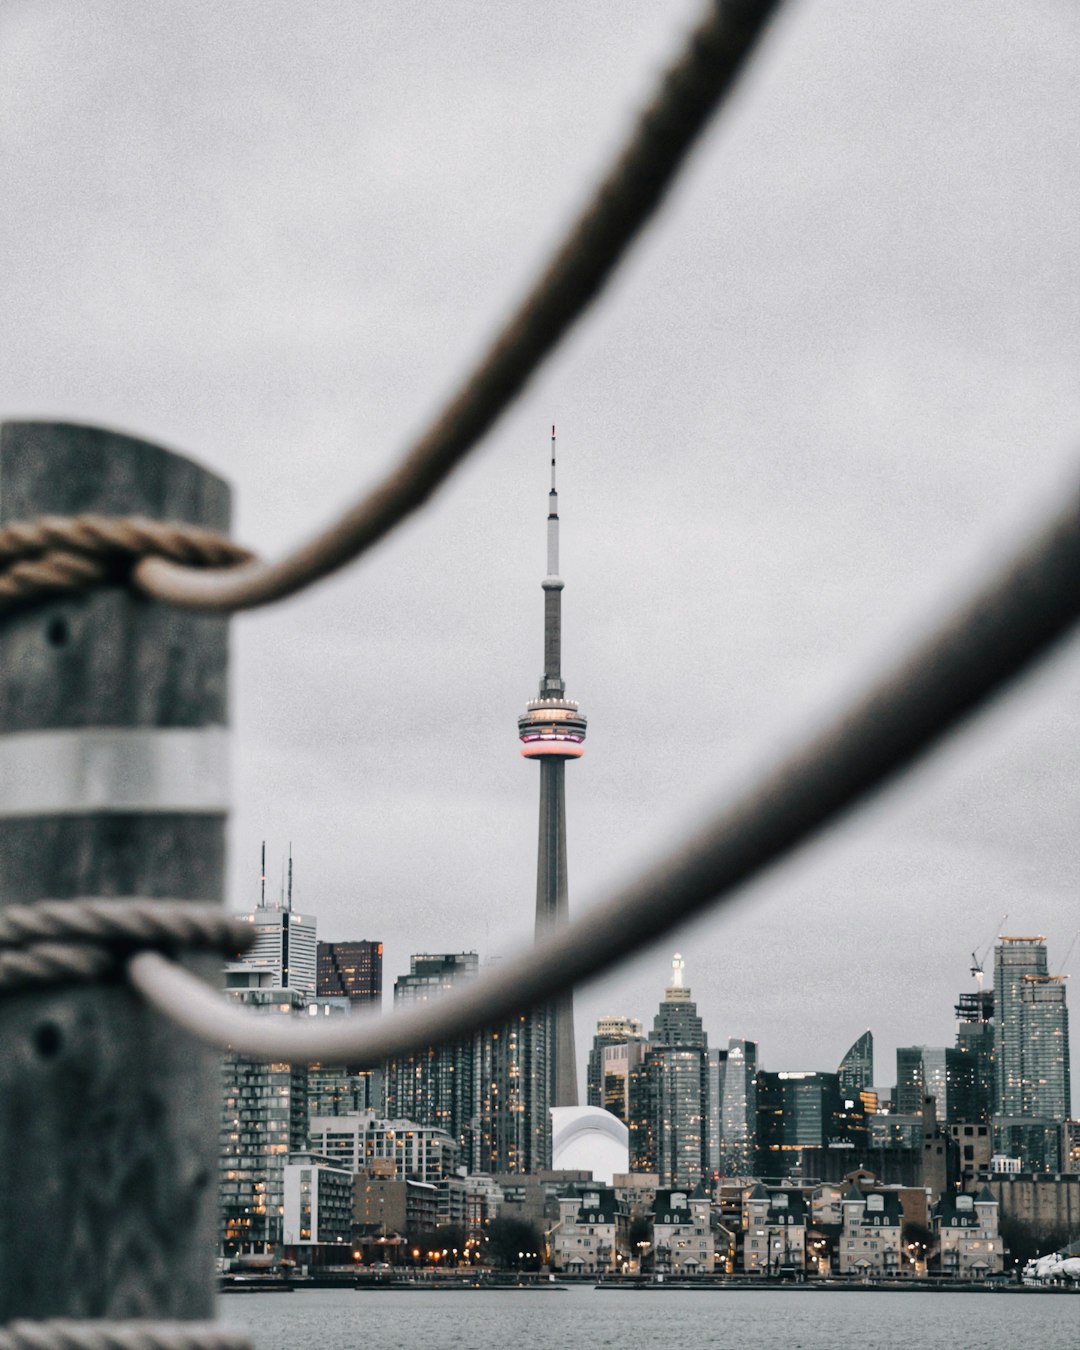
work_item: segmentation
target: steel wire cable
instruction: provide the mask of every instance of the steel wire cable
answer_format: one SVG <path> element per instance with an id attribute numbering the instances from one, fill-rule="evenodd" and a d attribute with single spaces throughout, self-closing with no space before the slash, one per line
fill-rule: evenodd
<path id="1" fill-rule="evenodd" d="M 689 150 L 712 113 L 730 92 L 756 41 L 780 0 L 711 0 L 705 18 L 690 35 L 682 55 L 664 77 L 656 97 L 642 115 L 626 147 L 530 291 L 458 391 L 387 477 L 332 525 L 279 561 L 248 563 L 222 570 L 196 570 L 152 556 L 137 563 L 132 576 L 136 586 L 155 598 L 186 607 L 224 611 L 250 609 L 291 595 L 352 561 L 423 503 L 490 429 L 572 325 L 598 295 L 619 260 L 661 202 Z"/>
<path id="2" fill-rule="evenodd" d="M 1059 514 L 913 648 L 818 732 L 760 776 L 756 784 L 652 865 L 566 927 L 466 989 L 407 1013 L 314 1025 L 255 1015 L 227 1005 L 220 995 L 155 953 L 141 953 L 130 960 L 127 974 L 144 998 L 194 1036 L 247 1057 L 369 1066 L 464 1037 L 548 1002 L 558 991 L 595 976 L 733 892 L 903 769 L 1043 652 L 1080 618 L 1080 492 L 1073 490 Z"/>

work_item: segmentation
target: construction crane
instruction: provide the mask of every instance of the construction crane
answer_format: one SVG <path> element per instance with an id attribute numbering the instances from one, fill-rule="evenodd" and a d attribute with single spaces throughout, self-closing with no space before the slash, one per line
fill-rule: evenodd
<path id="1" fill-rule="evenodd" d="M 1008 917 L 1006 912 L 994 929 L 994 933 L 980 959 L 973 950 L 970 972 L 977 982 L 979 992 L 983 990 L 984 972 L 984 964 L 993 946 L 995 938 L 1001 931 Z"/>
<path id="2" fill-rule="evenodd" d="M 1065 968 L 1080 936 L 1080 928 L 1074 935 L 1071 942 L 1061 963 L 1058 974 L 1059 979 L 1064 974 Z"/>

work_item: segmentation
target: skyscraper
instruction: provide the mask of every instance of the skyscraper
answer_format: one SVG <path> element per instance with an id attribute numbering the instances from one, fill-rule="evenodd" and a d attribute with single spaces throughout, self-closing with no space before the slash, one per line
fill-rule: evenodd
<path id="1" fill-rule="evenodd" d="M 254 940 L 240 962 L 231 964 L 233 969 L 239 968 L 243 974 L 251 967 L 265 973 L 268 986 L 295 990 L 307 996 L 315 996 L 317 987 L 317 944 L 315 916 L 302 914 L 292 909 L 292 863 L 291 848 L 288 861 L 288 888 L 283 884 L 278 904 L 266 904 L 265 843 L 262 852 L 262 868 L 260 902 L 256 910 L 236 915 L 239 920 L 252 924 L 255 930 Z M 246 984 L 246 980 L 231 982 L 227 966 L 226 983 Z"/>
<path id="2" fill-rule="evenodd" d="M 994 993 L 997 1091 L 996 1114 L 1005 1117 L 1035 1117 L 1063 1122 L 1070 1114 L 1069 1034 L 1064 980 L 1048 974 L 1046 940 L 1041 936 L 1002 937 L 995 951 Z"/>
<path id="3" fill-rule="evenodd" d="M 624 1121 L 627 1117 L 628 1107 L 629 1074 L 639 1065 L 645 1038 L 641 1022 L 637 1019 L 621 1016 L 609 1016 L 599 1019 L 588 1061 L 587 1078 L 587 1105 L 610 1110 Z"/>
<path id="4" fill-rule="evenodd" d="M 355 1010 L 366 1007 L 379 1008 L 382 996 L 382 967 L 383 945 L 380 941 L 317 942 L 317 993 L 319 997 L 347 997 Z"/>
<path id="5" fill-rule="evenodd" d="M 416 1054 L 389 1061 L 385 1067 L 385 1111 L 389 1118 L 402 1118 L 445 1130 L 458 1144 L 469 1167 L 476 1168 L 482 1165 L 477 1080 L 484 1032 L 460 1041 L 434 1046 Z M 410 971 L 394 982 L 394 1008 L 428 1002 L 442 996 L 453 988 L 476 979 L 479 968 L 479 956 L 472 952 L 441 954 L 415 954 L 410 957 Z"/>
<path id="6" fill-rule="evenodd" d="M 924 1046 L 896 1047 L 896 1086 L 894 1107 L 897 1114 L 918 1115 L 922 1113 L 925 1090 L 923 1059 Z"/>
<path id="7" fill-rule="evenodd" d="M 867 1030 L 855 1041 L 845 1054 L 839 1064 L 838 1071 L 840 1090 L 845 1097 L 858 1101 L 861 1093 L 870 1088 L 873 1082 L 873 1037 L 871 1031 Z"/>
<path id="8" fill-rule="evenodd" d="M 559 573 L 559 521 L 556 482 L 555 429 L 551 430 L 551 483 L 547 524 L 547 573 L 541 585 L 544 593 L 544 669 L 537 698 L 527 704 L 527 712 L 518 719 L 522 756 L 539 761 L 541 774 L 536 915 L 536 932 L 538 937 L 568 922 L 568 900 L 565 801 L 565 763 L 582 755 L 587 723 L 577 704 L 566 697 L 561 671 L 561 595 L 564 583 Z M 569 990 L 558 996 L 543 1018 L 547 1027 L 524 1039 L 534 1044 L 538 1058 L 546 1061 L 547 1106 L 577 1106 L 578 1098 L 572 994 Z M 541 1082 L 539 1063 L 525 1066 L 538 1086 Z"/>
<path id="9" fill-rule="evenodd" d="M 662 1187 L 693 1187 L 702 1179 L 709 1165 L 709 1062 L 707 1038 L 684 978 L 684 959 L 677 953 L 673 959 L 672 980 L 659 1007 L 643 1062 L 631 1075 L 630 1148 L 632 1170 L 657 1172 Z"/>
<path id="10" fill-rule="evenodd" d="M 757 1045 L 754 1041 L 730 1037 L 722 1077 L 718 1127 L 718 1170 L 725 1176 L 748 1176 L 754 1173 L 756 1161 L 757 1129 Z"/>
<path id="11" fill-rule="evenodd" d="M 972 1063 L 973 1092 L 971 1100 L 970 1122 L 988 1123 L 993 1115 L 996 1084 L 996 1069 L 994 1023 L 994 991 L 980 988 L 976 991 L 961 993 L 955 1008 L 957 1020 L 956 1049 Z"/>

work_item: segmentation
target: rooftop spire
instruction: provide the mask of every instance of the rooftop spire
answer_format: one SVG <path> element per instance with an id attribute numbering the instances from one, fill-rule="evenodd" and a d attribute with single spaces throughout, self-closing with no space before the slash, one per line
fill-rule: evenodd
<path id="1" fill-rule="evenodd" d="M 672 974 L 671 983 L 665 991 L 665 998 L 667 1002 L 678 1001 L 688 1001 L 691 993 L 685 983 L 685 961 L 681 954 L 675 953 L 672 960 Z"/>

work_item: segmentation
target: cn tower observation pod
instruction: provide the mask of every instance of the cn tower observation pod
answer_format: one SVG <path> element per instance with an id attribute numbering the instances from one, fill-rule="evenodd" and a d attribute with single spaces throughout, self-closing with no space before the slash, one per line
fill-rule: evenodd
<path id="1" fill-rule="evenodd" d="M 518 718 L 521 753 L 525 758 L 577 758 L 583 755 L 587 721 L 575 701 L 562 698 L 538 698 L 527 703 L 527 712 Z"/>

